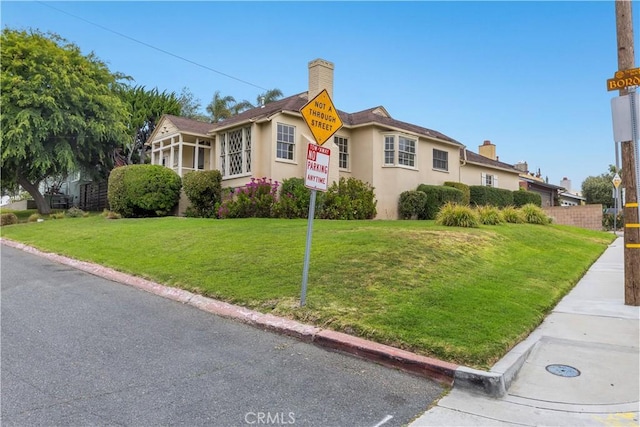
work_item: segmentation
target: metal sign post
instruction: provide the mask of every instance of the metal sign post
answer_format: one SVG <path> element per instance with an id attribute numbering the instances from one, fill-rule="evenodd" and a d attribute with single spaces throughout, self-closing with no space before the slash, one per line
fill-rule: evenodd
<path id="1" fill-rule="evenodd" d="M 307 154 L 305 180 L 305 186 L 311 190 L 305 251 L 300 306 L 305 306 L 308 280 L 313 223 L 315 214 L 316 196 L 317 190 L 326 191 L 328 186 L 330 150 L 322 146 L 336 131 L 342 127 L 342 121 L 330 98 L 326 88 L 317 95 L 301 108 L 300 113 L 311 131 L 317 145 L 310 141 L 307 147 Z"/>
<path id="2" fill-rule="evenodd" d="M 312 188 L 310 198 L 310 202 L 308 216 L 308 221 L 305 250 L 303 272 L 302 287 L 301 294 L 300 307 L 305 306 L 306 302 L 306 297 L 308 278 L 308 274 L 310 258 L 310 254 L 312 235 L 313 223 L 313 219 L 315 215 L 316 194 L 316 190 Z"/>

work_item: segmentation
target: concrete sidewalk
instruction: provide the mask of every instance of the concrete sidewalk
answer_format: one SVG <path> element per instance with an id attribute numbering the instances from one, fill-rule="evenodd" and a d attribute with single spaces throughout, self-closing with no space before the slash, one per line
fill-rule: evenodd
<path id="1" fill-rule="evenodd" d="M 593 265 L 572 291 L 562 300 L 540 326 L 524 341 L 517 346 L 495 365 L 488 374 L 494 374 L 505 382 L 505 393 L 487 393 L 481 388 L 458 383 L 460 368 L 456 374 L 453 390 L 434 407 L 414 421 L 411 426 L 584 426 L 589 425 L 638 426 L 640 408 L 639 307 L 624 306 L 623 239 L 618 237 Z"/>

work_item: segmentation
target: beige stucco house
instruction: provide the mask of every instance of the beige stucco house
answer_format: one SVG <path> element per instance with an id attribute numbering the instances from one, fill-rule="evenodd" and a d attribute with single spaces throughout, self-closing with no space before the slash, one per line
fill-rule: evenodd
<path id="1" fill-rule="evenodd" d="M 147 143 L 151 148 L 151 163 L 164 165 L 175 170 L 181 177 L 189 171 L 219 169 L 223 177 L 223 187 L 237 187 L 246 185 L 252 179 L 265 177 L 279 181 L 292 177 L 305 177 L 307 144 L 313 143 L 312 135 L 299 110 L 325 88 L 333 98 L 333 80 L 334 64 L 318 58 L 308 64 L 309 86 L 307 91 L 245 111 L 221 122 L 212 124 L 169 115 L 162 117 Z M 343 125 L 324 146 L 331 150 L 329 173 L 329 182 L 337 181 L 341 177 L 354 177 L 374 186 L 377 203 L 378 219 L 398 219 L 398 197 L 405 190 L 414 190 L 420 184 L 440 185 L 447 181 L 458 181 L 473 185 L 481 185 L 482 176 L 485 183 L 514 190 L 518 188 L 518 171 L 513 175 L 506 164 L 482 156 L 466 151 L 464 145 L 440 132 L 394 119 L 382 106 L 354 113 L 338 111 Z M 184 198 L 180 201 L 179 212 L 183 213 L 189 202 Z M 487 176 L 495 177 L 491 182 Z"/>
<path id="2" fill-rule="evenodd" d="M 512 165 L 499 161 L 496 152 L 496 146 L 486 139 L 483 144 L 479 146 L 478 153 L 472 152 L 465 147 L 461 148 L 460 159 L 460 177 L 459 181 L 469 185 L 478 185 L 494 187 L 515 191 L 519 189 L 519 177 L 520 171 Z"/>

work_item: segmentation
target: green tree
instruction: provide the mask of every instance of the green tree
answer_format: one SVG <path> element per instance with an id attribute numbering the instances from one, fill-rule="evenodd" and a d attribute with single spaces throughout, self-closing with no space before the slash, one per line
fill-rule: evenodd
<path id="1" fill-rule="evenodd" d="M 201 113 L 201 103 L 200 99 L 196 98 L 194 94 L 187 87 L 183 87 L 179 96 L 178 97 L 178 101 L 181 105 L 181 109 L 180 116 L 188 118 L 205 122 L 209 121 L 208 117 Z"/>
<path id="2" fill-rule="evenodd" d="M 131 133 L 129 138 L 116 152 L 116 163 L 120 165 L 129 164 L 144 163 L 147 156 L 145 143 L 155 128 L 158 120 L 163 114 L 180 115 L 182 106 L 174 93 L 161 92 L 156 88 L 148 90 L 143 86 L 136 86 L 120 85 L 116 91 L 129 109 L 130 113 L 127 127 Z"/>
<path id="3" fill-rule="evenodd" d="M 222 121 L 249 109 L 257 107 L 247 100 L 237 102 L 234 97 L 230 96 L 223 97 L 218 90 L 214 94 L 213 98 L 206 108 L 207 112 L 210 114 L 209 121 L 215 123 Z M 282 92 L 278 89 L 271 89 L 262 94 L 257 96 L 257 105 L 260 106 L 276 100 L 282 97 Z"/>
<path id="4" fill-rule="evenodd" d="M 210 121 L 213 123 L 217 123 L 226 119 L 233 115 L 232 108 L 236 103 L 235 98 L 231 96 L 227 96 L 223 97 L 220 93 L 220 91 L 216 91 L 211 102 L 207 105 L 206 109 L 210 116 Z"/>
<path id="5" fill-rule="evenodd" d="M 264 93 L 257 96 L 257 106 L 264 105 L 277 100 L 283 96 L 283 95 L 282 91 L 276 88 L 269 90 Z"/>
<path id="6" fill-rule="evenodd" d="M 40 183 L 46 178 L 79 169 L 96 173 L 106 173 L 110 168 L 110 155 L 117 146 L 127 140 L 128 109 L 115 91 L 120 76 L 110 72 L 107 66 L 92 53 L 83 56 L 79 47 L 54 33 L 44 34 L 36 30 L 23 31 L 4 28 L 1 37 L 1 53 L 0 94 L 2 113 L 0 120 L 1 156 L 0 160 L 2 187 L 9 188 L 18 184 L 32 196 L 40 213 L 49 214 L 50 209 L 39 189 Z"/>
<path id="7" fill-rule="evenodd" d="M 604 208 L 609 208 L 614 206 L 613 191 L 614 187 L 612 181 L 616 170 L 615 166 L 611 165 L 610 164 L 608 173 L 604 173 L 598 176 L 590 176 L 586 178 L 582 184 L 582 195 L 586 198 L 586 204 L 602 204 Z M 621 171 L 617 172 L 621 175 Z"/>

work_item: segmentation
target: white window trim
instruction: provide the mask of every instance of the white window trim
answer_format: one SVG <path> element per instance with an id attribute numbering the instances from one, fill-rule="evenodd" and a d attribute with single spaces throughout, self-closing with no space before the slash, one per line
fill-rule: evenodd
<path id="1" fill-rule="evenodd" d="M 432 170 L 439 172 L 448 173 L 450 172 L 449 167 L 450 162 L 449 159 L 449 152 L 445 150 L 442 150 L 437 148 L 433 148 L 432 153 Z M 435 158 L 434 154 L 435 150 L 442 152 L 447 153 L 447 167 L 446 169 L 440 168 L 435 167 L 433 164 L 436 159 Z"/>
<path id="2" fill-rule="evenodd" d="M 419 147 L 419 138 L 415 136 L 401 133 L 383 133 L 382 148 L 382 168 L 399 168 L 418 171 Z M 413 141 L 415 150 L 413 154 L 413 166 L 405 165 L 399 163 L 399 142 L 400 138 L 404 138 Z M 386 163 L 386 142 L 388 137 L 393 138 L 393 163 Z"/>
<path id="3" fill-rule="evenodd" d="M 225 157 L 225 168 L 223 168 L 221 156 L 218 156 L 218 161 L 219 169 L 222 175 L 222 179 L 225 180 L 251 176 L 252 172 L 246 170 L 247 160 L 247 151 L 253 152 L 253 145 L 252 141 L 249 141 L 250 145 L 250 150 L 247 150 L 247 126 L 240 128 L 242 132 L 242 147 L 241 152 L 242 160 L 242 172 L 237 174 L 227 174 L 227 170 L 230 166 L 228 134 L 237 130 L 238 128 L 233 129 L 220 133 L 216 139 L 217 149 L 219 153 L 223 153 L 222 146 L 224 139 L 225 147 L 224 153 Z"/>
<path id="4" fill-rule="evenodd" d="M 351 167 L 351 153 L 349 148 L 350 144 L 349 138 L 337 135 L 335 136 L 334 137 L 334 142 L 335 144 L 338 148 L 338 162 L 339 170 L 346 171 L 348 171 L 347 172 L 351 170 L 350 165 Z M 338 143 L 336 141 L 337 138 L 343 139 L 345 141 L 346 147 L 346 163 L 347 163 L 346 167 L 341 167 L 340 164 L 340 147 Z"/>
<path id="5" fill-rule="evenodd" d="M 498 176 L 493 174 L 488 174 L 482 171 L 481 176 L 481 185 L 484 186 L 492 187 L 497 188 L 498 186 Z M 491 185 L 488 185 L 487 181 L 487 177 L 491 177 Z"/>
<path id="6" fill-rule="evenodd" d="M 297 134 L 297 130 L 296 126 L 290 124 L 284 123 L 276 123 L 275 132 L 275 142 L 274 147 L 275 153 L 275 161 L 278 162 L 290 164 L 297 164 L 297 147 L 298 143 L 296 142 Z M 293 159 L 290 159 L 278 157 L 278 138 L 277 134 L 278 130 L 278 125 L 286 126 L 293 128 L 293 143 L 289 143 L 293 145 Z"/>

